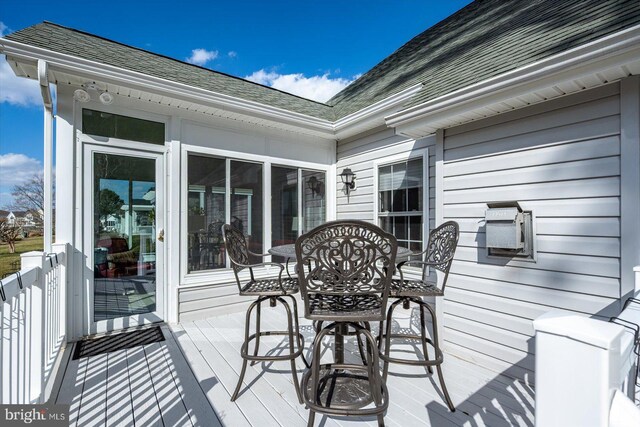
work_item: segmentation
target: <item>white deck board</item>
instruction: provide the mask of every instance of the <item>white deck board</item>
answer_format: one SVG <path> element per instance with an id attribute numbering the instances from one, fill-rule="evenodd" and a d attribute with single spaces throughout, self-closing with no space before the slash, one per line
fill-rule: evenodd
<path id="1" fill-rule="evenodd" d="M 68 362 L 57 402 L 71 404 L 71 425 L 123 425 L 206 426 L 306 426 L 308 410 L 298 403 L 288 362 L 267 362 L 248 367 L 242 391 L 236 402 L 229 401 L 241 369 L 240 347 L 244 333 L 245 313 L 233 313 L 201 320 L 162 327 L 167 341 Z M 457 411 L 451 414 L 443 401 L 437 374 L 428 375 L 424 367 L 391 365 L 388 383 L 390 403 L 384 422 L 389 426 L 473 426 L 534 426 L 534 393 L 530 386 L 450 354 L 445 354 L 444 373 L 446 382 Z M 375 418 L 327 417 L 317 414 L 316 425 L 337 426 L 376 425 Z M 282 329 L 286 324 L 282 308 L 272 309 L 265 304 L 262 311 L 262 330 Z M 288 340 L 283 335 L 262 338 L 259 354 L 283 352 Z M 305 338 L 305 354 L 309 355 L 314 334 L 309 321 L 301 319 L 301 330 Z M 347 337 L 345 358 L 360 360 L 353 338 Z M 330 339 L 323 343 L 322 360 L 332 358 L 332 344 Z M 300 359 L 296 364 L 299 379 L 305 368 Z M 410 350 L 407 354 L 411 358 L 412 346 L 395 346 L 399 351 Z M 406 327 L 405 322 L 399 310 L 398 327 Z"/>

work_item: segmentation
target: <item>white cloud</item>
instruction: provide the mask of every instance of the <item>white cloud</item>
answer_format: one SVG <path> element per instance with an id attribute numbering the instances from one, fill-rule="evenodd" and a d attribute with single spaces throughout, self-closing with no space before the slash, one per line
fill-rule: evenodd
<path id="1" fill-rule="evenodd" d="M 293 74 L 282 74 L 272 71 L 268 72 L 264 68 L 244 78 L 245 79 L 306 98 L 321 102 L 325 102 L 356 79 L 336 78 L 331 78 L 329 73 L 321 75 L 306 77 L 301 73 Z"/>
<path id="2" fill-rule="evenodd" d="M 30 179 L 35 174 L 42 172 L 42 166 L 39 160 L 27 156 L 23 154 L 11 153 L 0 155 L 0 182 L 3 187 L 12 187 L 13 185 L 20 184 Z"/>
<path id="3" fill-rule="evenodd" d="M 227 55 L 228 55 L 229 58 L 233 58 L 232 59 L 237 57 L 237 52 L 233 51 L 229 51 Z"/>
<path id="4" fill-rule="evenodd" d="M 8 28 L 1 20 L 0 22 L 0 37 L 4 37 L 6 35 Z"/>
<path id="5" fill-rule="evenodd" d="M 5 102 L 16 105 L 25 106 L 29 106 L 33 105 L 38 106 L 42 105 L 42 100 L 39 86 L 37 81 L 21 77 L 17 77 L 13 72 L 4 55 L 0 55 L 0 102 Z"/>
<path id="6" fill-rule="evenodd" d="M 193 64 L 203 66 L 208 62 L 218 57 L 218 51 L 209 51 L 205 49 L 192 49 L 192 55 L 188 58 L 186 58 L 186 61 Z"/>

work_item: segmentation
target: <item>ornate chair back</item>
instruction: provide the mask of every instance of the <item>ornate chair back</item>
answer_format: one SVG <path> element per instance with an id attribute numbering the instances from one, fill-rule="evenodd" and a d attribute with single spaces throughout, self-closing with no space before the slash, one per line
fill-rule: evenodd
<path id="1" fill-rule="evenodd" d="M 248 246 L 246 238 L 241 231 L 228 224 L 224 224 L 222 227 L 222 233 L 226 251 L 232 266 L 239 289 L 241 290 L 241 285 L 239 277 L 239 273 L 246 268 L 248 268 L 250 262 Z M 251 275 L 253 276 L 252 270 Z"/>
<path id="2" fill-rule="evenodd" d="M 393 235 L 368 222 L 352 220 L 353 221 L 334 221 L 323 224 L 298 238 L 295 242 L 298 278 L 305 305 L 305 316 L 309 317 L 310 299 L 315 296 L 377 296 L 381 297 L 380 319 L 384 319 L 392 274 L 394 269 L 397 249 L 397 240 Z"/>
<path id="3" fill-rule="evenodd" d="M 428 275 L 428 268 L 433 267 L 443 273 L 443 279 L 441 289 L 444 292 L 449 272 L 457 246 L 459 238 L 459 227 L 456 221 L 448 221 L 431 231 L 429 238 L 426 252 L 424 262 L 430 264 L 423 267 L 423 276 Z"/>

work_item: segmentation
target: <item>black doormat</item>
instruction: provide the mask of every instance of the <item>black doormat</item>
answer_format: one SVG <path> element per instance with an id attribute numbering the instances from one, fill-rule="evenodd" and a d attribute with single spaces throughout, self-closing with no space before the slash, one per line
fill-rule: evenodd
<path id="1" fill-rule="evenodd" d="M 155 327 L 147 328 L 119 334 L 84 340 L 76 343 L 73 360 L 121 350 L 163 341 L 165 338 L 160 327 Z"/>

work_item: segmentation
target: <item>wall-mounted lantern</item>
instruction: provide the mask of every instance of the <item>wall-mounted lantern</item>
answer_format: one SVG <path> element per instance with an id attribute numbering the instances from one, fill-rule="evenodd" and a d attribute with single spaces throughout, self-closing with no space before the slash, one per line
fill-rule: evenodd
<path id="1" fill-rule="evenodd" d="M 312 194 L 312 197 L 315 197 L 315 195 L 320 195 L 322 191 L 322 182 L 315 177 L 316 176 L 311 176 L 307 181 L 307 187 L 311 190 Z"/>
<path id="2" fill-rule="evenodd" d="M 341 180 L 345 187 L 345 189 L 347 196 L 349 195 L 350 191 L 354 190 L 355 188 L 355 175 L 350 168 L 344 168 L 340 175 Z"/>

